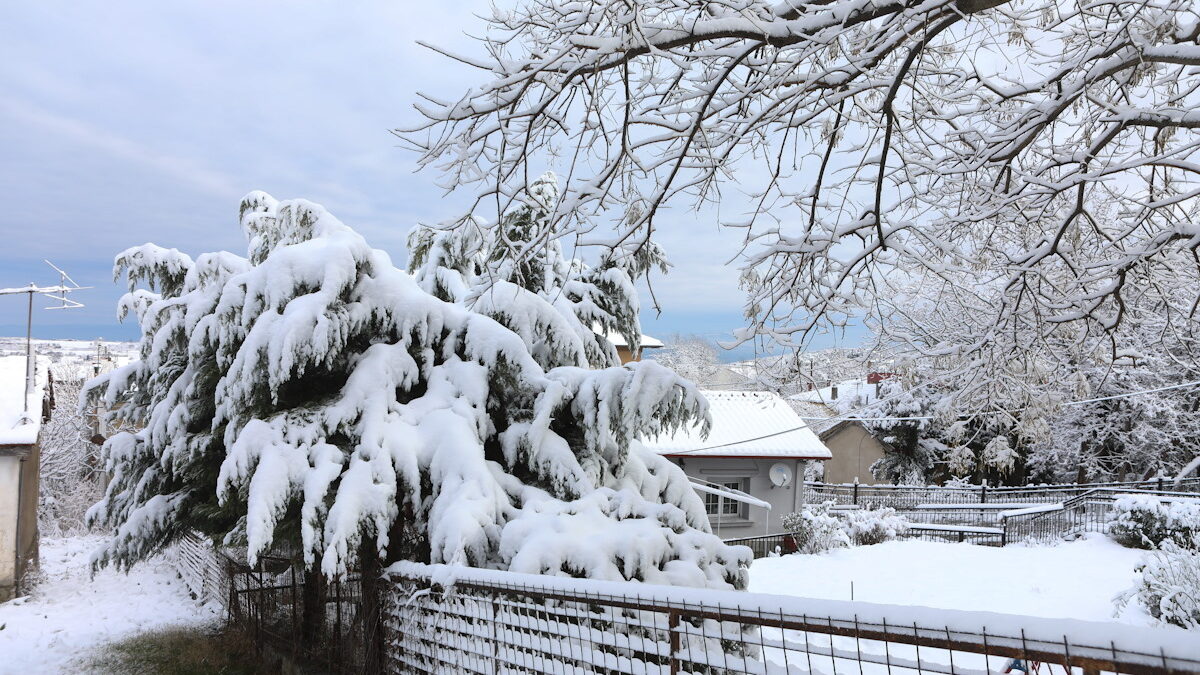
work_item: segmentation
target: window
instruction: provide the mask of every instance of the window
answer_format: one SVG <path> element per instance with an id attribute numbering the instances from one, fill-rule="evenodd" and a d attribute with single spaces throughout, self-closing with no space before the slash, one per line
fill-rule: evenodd
<path id="1" fill-rule="evenodd" d="M 714 494 L 705 493 L 705 505 L 706 511 L 710 516 L 719 515 L 726 517 L 737 517 L 742 515 L 745 504 L 741 502 Z M 717 483 L 722 487 L 734 490 L 745 491 L 746 487 L 746 479 L 731 481 L 727 480 Z"/>

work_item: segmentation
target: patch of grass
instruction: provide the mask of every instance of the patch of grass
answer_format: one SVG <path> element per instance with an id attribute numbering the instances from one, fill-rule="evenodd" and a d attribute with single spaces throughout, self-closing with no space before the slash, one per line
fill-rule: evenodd
<path id="1" fill-rule="evenodd" d="M 119 673 L 133 675 L 257 675 L 271 671 L 262 666 L 251 641 L 237 631 L 220 629 L 188 627 L 167 629 L 138 634 L 107 646 L 88 665 L 88 673 Z"/>

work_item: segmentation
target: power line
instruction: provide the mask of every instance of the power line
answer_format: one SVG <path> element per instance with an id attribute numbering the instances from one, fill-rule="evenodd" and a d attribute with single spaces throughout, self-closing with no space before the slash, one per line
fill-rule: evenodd
<path id="1" fill-rule="evenodd" d="M 1185 383 L 1101 397 L 1065 402 L 1063 406 L 1072 406 L 1117 399 L 1152 393 L 1196 386 L 1200 385 L 1200 380 Z M 829 417 L 818 417 L 798 416 L 801 420 L 810 421 L 836 422 L 845 421 L 868 421 L 873 422 L 896 421 L 922 421 L 935 419 L 935 416 L 872 417 L 841 416 Z M 798 431 L 809 427 L 805 425 L 784 430 L 752 438 L 744 439 L 696 449 L 673 452 L 672 456 L 706 451 L 762 440 Z M 976 414 L 982 415 L 1018 412 L 1028 408 L 1022 407 L 1011 411 L 987 411 Z M 965 414 L 958 417 L 966 417 Z"/>

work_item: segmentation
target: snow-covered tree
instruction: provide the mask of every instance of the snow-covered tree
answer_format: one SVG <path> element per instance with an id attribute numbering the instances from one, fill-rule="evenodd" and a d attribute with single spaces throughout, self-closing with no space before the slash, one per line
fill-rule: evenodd
<path id="1" fill-rule="evenodd" d="M 521 336 L 530 346 L 533 356 L 545 369 L 561 365 L 604 367 L 620 364 L 617 352 L 605 335 L 620 334 L 635 351 L 640 342 L 639 299 L 635 282 L 653 269 L 667 270 L 667 262 L 660 248 L 651 244 L 634 256 L 617 259 L 605 255 L 594 267 L 579 259 L 565 257 L 551 216 L 559 201 L 555 174 L 546 172 L 524 192 L 525 202 L 504 214 L 493 228 L 474 216 L 438 227 L 417 227 L 409 235 L 410 263 L 422 288 L 439 298 L 490 316 Z"/>
<path id="2" fill-rule="evenodd" d="M 706 404 L 691 385 L 655 363 L 587 370 L 573 327 L 549 320 L 552 304 L 529 286 L 490 299 L 487 313 L 426 293 L 428 266 L 412 277 L 318 205 L 302 200 L 280 202 L 258 191 L 241 203 L 241 223 L 249 241 L 247 258 L 214 252 L 196 258 L 148 244 L 119 254 L 115 267 L 131 284 L 120 306 L 140 321 L 140 359 L 89 382 L 88 400 L 103 404 L 109 417 L 139 431 L 117 433 L 104 444 L 103 456 L 113 482 L 89 517 L 112 532 L 96 562 L 129 566 L 191 528 L 246 547 L 250 561 L 279 548 L 329 576 L 341 575 L 356 565 L 400 559 L 473 565 L 531 572 L 714 587 L 743 587 L 746 549 L 727 547 L 709 532 L 703 505 L 677 467 L 642 448 L 637 438 L 706 419 Z M 511 330 L 487 314 L 504 315 L 515 326 L 543 325 L 565 334 L 543 339 Z M 445 294 L 473 288 L 444 286 Z"/>
<path id="3" fill-rule="evenodd" d="M 42 428 L 40 439 L 39 531 L 43 534 L 58 536 L 81 533 L 85 529 L 84 518 L 87 510 L 102 495 L 99 447 L 91 441 L 92 431 L 90 420 L 78 407 L 79 395 L 85 379 L 85 370 L 81 364 L 69 361 L 57 364 L 50 369 L 55 396 L 50 418 Z"/>
<path id="4" fill-rule="evenodd" d="M 701 386 L 710 383 L 719 370 L 720 364 L 717 351 L 712 343 L 699 337 L 676 336 L 666 342 L 666 346 L 653 356 L 653 360 L 669 368 L 682 377 Z"/>
<path id="5" fill-rule="evenodd" d="M 497 8 L 489 19 L 481 55 L 454 55 L 494 76 L 455 99 L 433 96 L 417 106 L 428 123 L 405 134 L 422 151 L 421 162 L 443 172 L 446 187 L 462 187 L 481 203 L 507 204 L 523 190 L 527 167 L 556 158 L 571 169 L 560 205 L 550 217 L 560 237 L 620 258 L 653 241 L 665 206 L 731 200 L 737 186 L 750 215 L 733 223 L 746 240 L 743 278 L 748 289 L 746 340 L 761 336 L 792 347 L 856 318 L 887 325 L 908 310 L 897 285 L 918 284 L 945 302 L 938 306 L 957 327 L 921 353 L 928 358 L 946 357 L 960 373 L 975 373 L 988 410 L 1016 409 L 1027 391 L 1063 381 L 1071 353 L 1089 352 L 1118 326 L 1135 321 L 1129 303 L 1151 286 L 1172 287 L 1187 298 L 1160 310 L 1173 321 L 1189 321 L 1200 287 L 1193 253 L 1200 244 L 1196 158 L 1200 145 L 1200 14 L 1189 0 L 1089 2 L 1036 0 L 793 0 L 710 1 L 523 0 L 516 8 Z M 969 396 L 960 410 L 981 410 Z M 636 218 L 626 217 L 629 203 L 639 204 Z"/>

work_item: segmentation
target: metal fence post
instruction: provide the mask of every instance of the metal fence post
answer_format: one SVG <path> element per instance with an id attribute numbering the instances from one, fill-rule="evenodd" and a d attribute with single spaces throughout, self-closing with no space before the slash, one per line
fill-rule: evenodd
<path id="1" fill-rule="evenodd" d="M 987 484 L 985 479 L 982 484 L 980 496 L 981 496 L 981 503 L 986 503 L 987 499 Z"/>
<path id="2" fill-rule="evenodd" d="M 670 675 L 676 675 L 679 671 L 679 665 L 678 654 L 681 646 L 679 629 L 680 621 L 680 613 L 676 610 L 672 610 L 668 613 L 669 639 L 670 648 L 669 667 Z"/>

